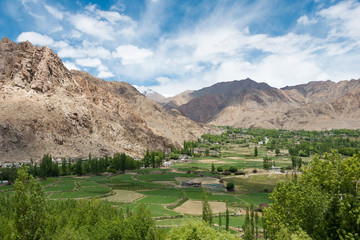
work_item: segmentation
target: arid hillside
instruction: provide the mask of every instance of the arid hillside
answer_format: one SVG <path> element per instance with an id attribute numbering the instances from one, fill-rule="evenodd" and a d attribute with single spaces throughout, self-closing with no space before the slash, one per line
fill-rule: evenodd
<path id="1" fill-rule="evenodd" d="M 208 130 L 204 127 L 179 114 L 172 114 L 167 112 L 154 102 L 146 98 L 129 84 L 122 82 L 108 82 L 94 77 L 86 73 L 77 71 L 68 71 L 60 59 L 50 48 L 34 46 L 27 42 L 17 44 L 4 37 L 0 43 L 0 161 L 27 161 L 31 158 L 38 160 L 44 153 L 49 153 L 56 157 L 86 157 L 90 152 L 95 156 L 109 155 L 118 152 L 125 152 L 132 156 L 141 156 L 147 149 L 166 149 L 172 144 L 179 146 L 184 140 L 195 139 Z"/>
<path id="2" fill-rule="evenodd" d="M 225 125 L 248 128 L 248 127 L 265 128 L 319 130 L 345 128 L 355 129 L 360 128 L 360 111 L 359 107 L 360 97 L 360 80 L 341 81 L 337 83 L 330 81 L 326 81 L 312 82 L 305 84 L 279 89 L 271 87 L 265 83 L 258 83 L 250 79 L 246 79 L 240 81 L 224 82 L 196 91 L 181 94 L 168 100 L 168 104 L 163 107 L 167 109 L 176 109 L 186 116 L 195 121 L 206 124 Z M 182 102 L 177 102 L 172 99 L 182 99 Z"/>

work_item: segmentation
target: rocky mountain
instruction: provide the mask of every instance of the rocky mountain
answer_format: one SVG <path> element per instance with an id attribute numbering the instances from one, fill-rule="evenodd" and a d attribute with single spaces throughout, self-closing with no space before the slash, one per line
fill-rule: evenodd
<path id="1" fill-rule="evenodd" d="M 122 82 L 108 82 L 94 77 L 86 73 L 77 71 L 68 71 L 60 59 L 50 48 L 34 46 L 27 42 L 17 44 L 4 37 L 0 42 L 0 161 L 26 161 L 31 158 L 38 159 L 45 153 L 49 153 L 56 157 L 83 157 L 91 153 L 95 156 L 109 155 L 118 152 L 124 152 L 133 156 L 141 156 L 148 148 L 153 150 L 158 149 L 166 149 L 172 144 L 179 146 L 184 140 L 195 139 L 207 130 L 202 126 L 179 114 L 168 113 L 158 105 L 141 94 L 129 84 Z"/>
<path id="2" fill-rule="evenodd" d="M 166 99 L 167 98 L 155 91 L 150 88 L 144 87 L 134 86 L 138 91 L 149 99 L 150 99 L 160 104 L 165 104 Z"/>
<path id="3" fill-rule="evenodd" d="M 274 88 L 265 83 L 258 83 L 250 79 L 244 79 L 246 80 L 218 83 L 214 85 L 197 91 L 191 92 L 184 98 L 182 93 L 181 99 L 187 99 L 182 104 L 169 106 L 169 104 L 164 106 L 168 109 L 175 108 L 186 116 L 195 121 L 208 124 L 221 125 L 227 125 L 246 128 L 248 127 L 271 128 L 320 130 L 342 128 L 360 128 L 360 109 L 358 104 L 360 101 L 360 80 L 342 81 L 338 83 L 330 81 L 309 82 L 309 83 L 280 89 Z"/>

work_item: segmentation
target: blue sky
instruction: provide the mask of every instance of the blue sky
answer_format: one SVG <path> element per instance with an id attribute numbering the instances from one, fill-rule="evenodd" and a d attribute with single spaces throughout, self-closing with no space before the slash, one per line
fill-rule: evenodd
<path id="1" fill-rule="evenodd" d="M 28 41 L 36 45 L 48 45 L 61 57 L 68 68 L 86 71 L 105 80 L 125 81 L 134 85 L 150 87 L 163 95 L 170 96 L 190 89 L 195 90 L 218 82 L 243 79 L 248 77 L 259 82 L 265 82 L 275 87 L 281 87 L 321 80 L 331 80 L 336 81 L 360 78 L 360 1 L 355 0 L 337 1 L 308 0 L 298 1 L 272 0 L 245 1 L 227 0 L 121 0 L 99 1 L 67 0 L 0 0 L 0 38 L 7 36 L 15 42 Z"/>

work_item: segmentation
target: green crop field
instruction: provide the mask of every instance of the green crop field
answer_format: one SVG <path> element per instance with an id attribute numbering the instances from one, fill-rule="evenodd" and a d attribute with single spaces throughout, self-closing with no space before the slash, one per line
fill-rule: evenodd
<path id="1" fill-rule="evenodd" d="M 45 188 L 45 191 L 48 192 L 55 192 L 70 191 L 74 190 L 75 186 L 75 182 L 74 179 L 66 178 L 61 178 L 61 181 L 60 181 L 54 185 L 50 187 Z"/>
<path id="2" fill-rule="evenodd" d="M 180 214 L 176 212 L 171 210 L 166 209 L 164 206 L 160 205 L 147 205 L 152 214 L 152 217 L 162 217 L 173 216 L 177 216 Z M 138 204 L 124 204 L 120 203 L 115 206 L 117 206 L 123 209 L 124 212 L 126 212 L 128 208 L 130 210 L 128 211 L 136 212 L 137 208 L 140 205 Z"/>
<path id="3" fill-rule="evenodd" d="M 141 203 L 150 204 L 170 204 L 175 203 L 180 200 L 180 198 L 172 197 L 154 196 L 147 196 L 143 198 L 135 202 L 139 204 Z"/>
<path id="4" fill-rule="evenodd" d="M 171 197 L 175 197 L 179 198 L 184 197 L 184 194 L 181 189 L 177 188 L 168 188 L 166 189 L 161 189 L 149 191 L 139 191 L 139 193 L 141 193 L 145 195 L 158 196 Z"/>
<path id="5" fill-rule="evenodd" d="M 176 173 L 166 173 L 162 174 L 150 174 L 138 175 L 137 178 L 144 181 L 169 181 L 174 180 L 175 177 L 196 177 L 199 175 L 194 174 Z"/>
<path id="6" fill-rule="evenodd" d="M 13 188 L 13 186 L 11 185 L 3 185 L 5 186 L 0 186 L 0 191 L 12 190 Z"/>

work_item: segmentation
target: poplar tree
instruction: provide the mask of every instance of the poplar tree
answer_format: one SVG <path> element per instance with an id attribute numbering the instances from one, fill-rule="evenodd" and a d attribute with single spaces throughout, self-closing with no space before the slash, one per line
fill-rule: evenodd
<path id="1" fill-rule="evenodd" d="M 213 219 L 212 212 L 210 205 L 208 201 L 207 195 L 205 191 L 206 190 L 203 190 L 202 199 L 202 220 L 207 223 L 211 226 L 212 226 Z"/>
<path id="2" fill-rule="evenodd" d="M 219 213 L 219 217 L 218 215 L 219 219 L 219 230 L 221 230 L 221 229 L 222 221 L 221 223 L 222 219 L 221 220 L 222 217 L 220 211 Z"/>
<path id="3" fill-rule="evenodd" d="M 228 206 L 228 202 L 226 202 L 226 220 L 225 227 L 226 231 L 229 231 L 229 213 Z"/>

